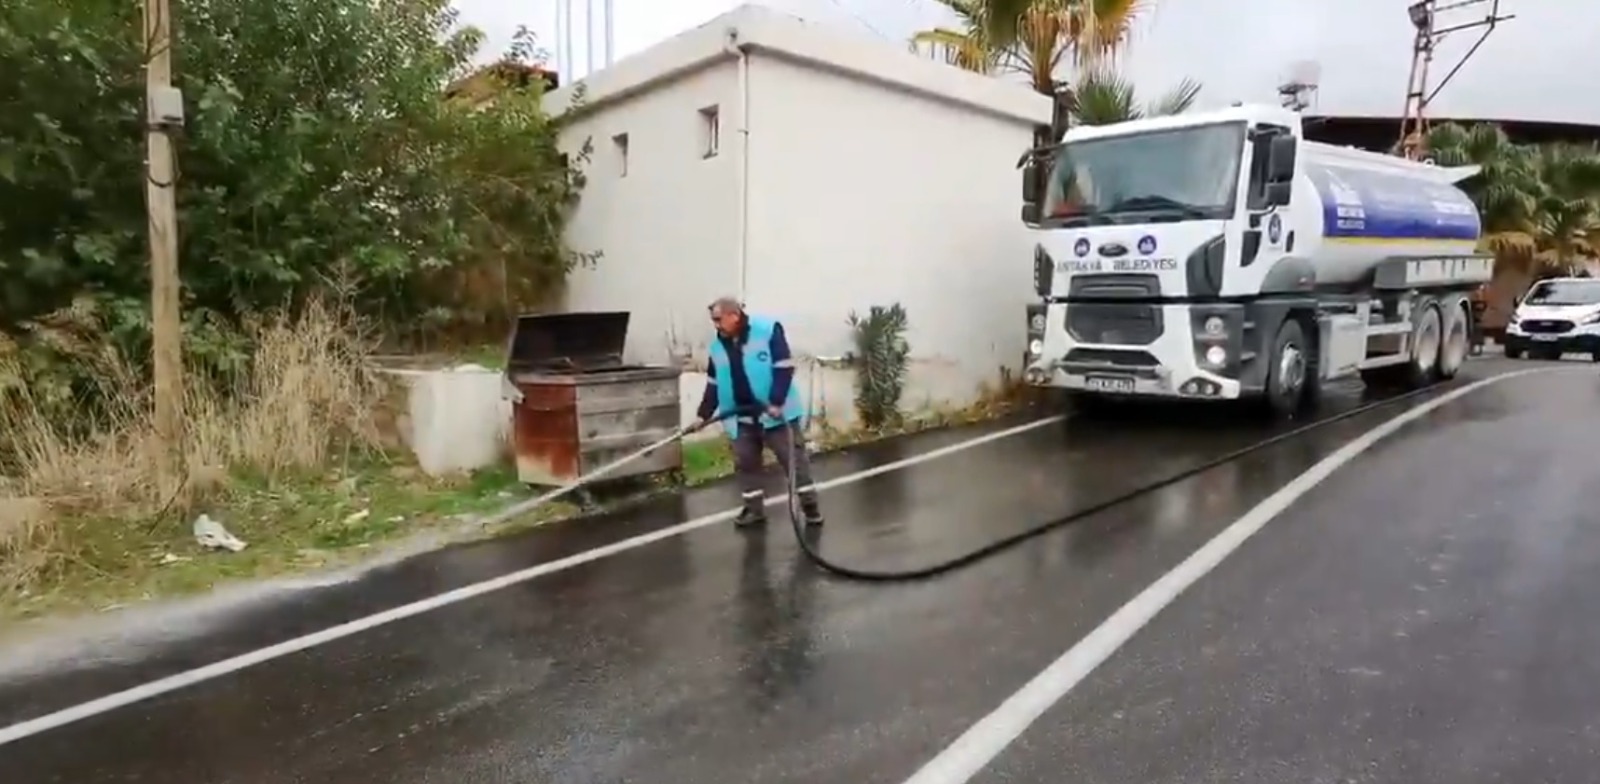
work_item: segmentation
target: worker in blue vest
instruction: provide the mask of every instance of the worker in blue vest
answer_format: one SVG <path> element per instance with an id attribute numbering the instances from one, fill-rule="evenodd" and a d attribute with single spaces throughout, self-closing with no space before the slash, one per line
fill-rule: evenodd
<path id="1" fill-rule="evenodd" d="M 801 422 L 805 410 L 794 382 L 795 363 L 781 323 L 773 319 L 749 315 L 737 299 L 724 296 L 708 307 L 716 330 L 710 345 L 710 359 L 707 369 L 707 385 L 698 412 L 701 426 L 710 422 L 717 412 L 761 410 L 760 415 L 741 414 L 725 422 L 732 440 L 736 473 L 742 495 L 742 508 L 735 524 L 742 527 L 766 523 L 763 475 L 763 450 L 770 449 L 786 473 L 792 471 L 805 522 L 809 525 L 823 524 Z"/>

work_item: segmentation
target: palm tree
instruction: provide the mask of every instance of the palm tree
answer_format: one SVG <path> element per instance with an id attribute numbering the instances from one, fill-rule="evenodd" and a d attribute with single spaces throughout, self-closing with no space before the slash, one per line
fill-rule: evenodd
<path id="1" fill-rule="evenodd" d="M 1135 87 L 1129 79 L 1107 69 L 1095 68 L 1082 73 L 1072 86 L 1073 101 L 1071 116 L 1076 123 L 1082 125 L 1105 125 L 1148 117 L 1180 114 L 1191 108 L 1201 89 L 1201 85 L 1188 78 L 1156 100 L 1142 105 L 1137 99 Z"/>
<path id="2" fill-rule="evenodd" d="M 1553 144 L 1537 148 L 1535 162 L 1542 187 L 1537 194 L 1530 228 L 1537 249 L 1536 260 L 1543 269 L 1568 273 L 1583 268 L 1584 264 L 1600 255 L 1600 154 L 1595 147 L 1570 144 Z"/>
<path id="3" fill-rule="evenodd" d="M 948 63 L 980 73 L 1017 72 L 1026 74 L 1035 91 L 1052 96 L 1059 83 L 1056 75 L 1069 56 L 1079 68 L 1089 67 L 1117 53 L 1128 41 L 1133 24 L 1151 5 L 1151 0 L 1030 0 L 1017 6 L 1012 30 L 997 35 L 994 23 L 995 13 L 1012 13 L 996 0 L 936 0 L 958 16 L 959 28 L 938 28 L 917 33 L 912 38 L 913 49 L 929 45 L 942 53 Z"/>
<path id="4" fill-rule="evenodd" d="M 1484 123 L 1467 126 L 1448 123 L 1432 127 L 1427 138 L 1428 154 L 1437 165 L 1445 166 L 1480 165 L 1482 173 L 1462 186 L 1478 207 L 1482 219 L 1484 247 L 1506 262 L 1530 261 L 1537 247 L 1531 229 L 1540 184 L 1538 170 L 1529 149 L 1512 143 L 1500 126 Z"/>
<path id="5" fill-rule="evenodd" d="M 987 74 L 995 72 L 1004 54 L 1004 48 L 992 44 L 986 34 L 986 8 L 983 0 L 937 0 L 955 14 L 960 22 L 960 29 L 936 28 L 915 33 L 910 40 L 913 51 L 926 45 L 941 54 L 947 63 L 966 70 Z"/>
<path id="6" fill-rule="evenodd" d="M 1485 248 L 1495 254 L 1498 264 L 1531 274 L 1575 269 L 1585 260 L 1600 256 L 1600 151 L 1593 147 L 1565 144 L 1533 146 L 1513 144 L 1500 127 L 1490 124 L 1461 125 L 1444 124 L 1431 129 L 1427 141 L 1429 153 L 1436 164 L 1450 166 L 1473 164 L 1483 166 L 1482 174 L 1463 185 L 1478 207 L 1483 220 Z"/>

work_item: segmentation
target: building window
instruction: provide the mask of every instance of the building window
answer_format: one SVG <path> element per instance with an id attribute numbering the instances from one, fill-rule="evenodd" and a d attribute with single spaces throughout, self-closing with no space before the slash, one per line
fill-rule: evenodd
<path id="1" fill-rule="evenodd" d="M 617 169 L 620 177 L 626 177 L 628 172 L 629 139 L 628 134 L 624 133 L 615 135 L 612 139 L 617 161 Z"/>
<path id="2" fill-rule="evenodd" d="M 704 158 L 711 158 L 718 154 L 720 142 L 720 125 L 718 107 L 714 105 L 699 110 L 701 124 L 702 154 Z"/>

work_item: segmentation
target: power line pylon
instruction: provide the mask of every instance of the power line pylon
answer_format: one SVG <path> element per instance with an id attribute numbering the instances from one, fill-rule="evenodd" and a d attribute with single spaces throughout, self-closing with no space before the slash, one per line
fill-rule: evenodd
<path id="1" fill-rule="evenodd" d="M 1414 161 L 1425 156 L 1425 142 L 1428 129 L 1428 111 L 1430 103 L 1475 53 L 1499 23 L 1516 17 L 1500 14 L 1500 0 L 1455 0 L 1451 2 L 1436 0 L 1419 0 L 1408 7 L 1409 17 L 1416 30 L 1405 107 L 1397 146 L 1401 154 Z M 1460 58 L 1439 83 L 1430 89 L 1428 84 L 1429 72 L 1438 43 L 1451 33 L 1471 29 L 1482 29 L 1482 33 L 1465 54 Z M 1488 9 L 1483 18 L 1452 25 L 1438 26 L 1439 14 L 1488 3 Z"/>

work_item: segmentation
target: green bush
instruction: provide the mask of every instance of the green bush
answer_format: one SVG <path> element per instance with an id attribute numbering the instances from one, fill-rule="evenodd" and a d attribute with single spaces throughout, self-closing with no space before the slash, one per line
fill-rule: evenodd
<path id="1" fill-rule="evenodd" d="M 899 406 L 909 369 L 909 346 L 905 338 L 908 323 L 906 311 L 898 302 L 890 306 L 872 306 L 865 318 L 851 312 L 848 322 L 854 332 L 855 406 L 861 425 L 868 430 L 878 430 L 899 425 L 902 415 Z"/>

